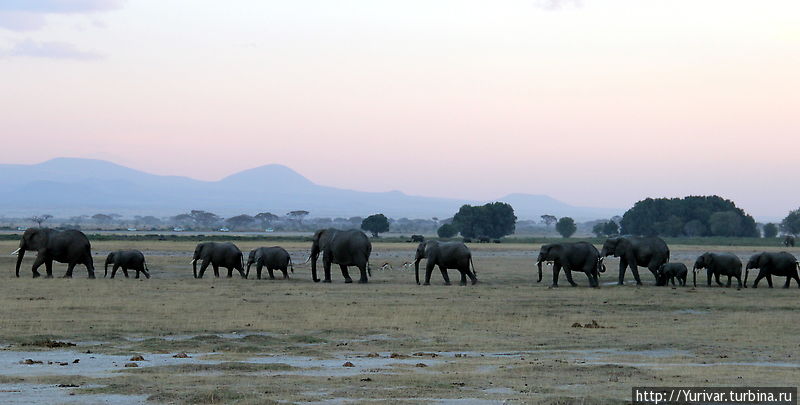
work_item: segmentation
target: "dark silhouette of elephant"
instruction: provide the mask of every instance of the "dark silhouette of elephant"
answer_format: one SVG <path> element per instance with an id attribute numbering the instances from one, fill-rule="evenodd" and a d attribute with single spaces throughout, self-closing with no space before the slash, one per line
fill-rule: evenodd
<path id="1" fill-rule="evenodd" d="M 795 245 L 795 237 L 792 235 L 788 235 L 784 238 L 784 242 L 783 243 L 785 247 L 794 247 Z"/>
<path id="2" fill-rule="evenodd" d="M 146 264 L 145 258 L 142 252 L 138 250 L 117 250 L 119 251 L 110 252 L 105 261 L 105 272 L 104 277 L 108 276 L 108 265 L 113 264 L 111 276 L 112 280 L 114 278 L 117 271 L 121 268 L 125 277 L 129 278 L 128 270 L 135 270 L 136 274 L 135 278 L 140 278 L 140 273 L 144 274 L 146 278 L 150 278 L 149 270 Z"/>
<path id="3" fill-rule="evenodd" d="M 572 277 L 572 271 L 584 272 L 587 276 L 591 287 L 599 287 L 599 272 L 605 272 L 605 268 L 600 259 L 600 254 L 595 246 L 586 242 L 580 242 L 568 243 L 561 243 L 547 244 L 542 246 L 537 258 L 538 278 L 537 282 L 541 282 L 542 278 L 542 262 L 553 262 L 553 278 L 552 287 L 558 287 L 558 279 L 560 270 L 563 268 L 568 282 L 573 286 L 577 286 Z"/>
<path id="4" fill-rule="evenodd" d="M 707 252 L 697 258 L 693 267 L 693 284 L 696 288 L 696 275 L 699 269 L 707 269 L 707 285 L 711 286 L 712 275 L 714 276 L 716 283 L 720 286 L 724 285 L 720 281 L 720 276 L 727 276 L 727 287 L 731 287 L 731 281 L 734 276 L 738 282 L 738 288 L 742 287 L 741 273 L 742 269 L 742 263 L 738 256 L 730 253 L 711 253 Z"/>
<path id="5" fill-rule="evenodd" d="M 312 267 L 312 279 L 316 282 L 320 281 L 317 275 L 317 259 L 321 253 L 324 273 L 324 282 L 331 283 L 331 264 L 338 264 L 346 283 L 353 283 L 348 271 L 348 266 L 356 266 L 360 272 L 359 283 L 368 283 L 369 259 L 372 247 L 368 237 L 361 230 L 339 230 L 330 228 L 316 231 L 313 238 L 310 256 L 306 262 L 311 261 Z"/>
<path id="6" fill-rule="evenodd" d="M 688 270 L 685 264 L 681 263 L 665 263 L 659 267 L 657 274 L 657 279 L 656 286 L 667 286 L 669 281 L 675 287 L 675 279 L 677 278 L 680 286 L 685 286 L 688 274 Z"/>
<path id="7" fill-rule="evenodd" d="M 67 271 L 63 278 L 72 278 L 74 267 L 79 264 L 85 265 L 87 269 L 89 278 L 95 278 L 90 242 L 84 233 L 76 230 L 68 230 L 62 231 L 46 228 L 30 228 L 25 231 L 20 241 L 19 248 L 13 253 L 18 255 L 16 262 L 16 277 L 19 277 L 20 266 L 26 251 L 37 251 L 37 256 L 32 266 L 33 278 L 39 277 L 38 268 L 44 263 L 46 270 L 47 278 L 52 278 L 52 261 L 68 264 Z"/>
<path id="8" fill-rule="evenodd" d="M 413 243 L 420 243 L 425 241 L 425 239 L 423 235 L 419 235 L 415 234 L 416 235 L 412 235 L 410 241 Z"/>
<path id="9" fill-rule="evenodd" d="M 433 240 L 420 243 L 417 248 L 415 256 L 415 269 L 416 281 L 418 285 L 420 284 L 419 273 L 419 264 L 422 259 L 426 259 L 426 269 L 424 285 L 430 285 L 430 280 L 434 267 L 438 266 L 442 275 L 446 285 L 451 285 L 447 271 L 449 269 L 457 269 L 461 274 L 460 285 L 467 285 L 466 279 L 469 277 L 473 285 L 477 283 L 477 278 L 473 263 L 470 249 L 462 242 L 442 242 Z"/>
<path id="10" fill-rule="evenodd" d="M 251 266 L 255 263 L 256 267 L 257 279 L 261 279 L 262 268 L 266 266 L 270 279 L 274 279 L 274 270 L 281 270 L 285 279 L 289 279 L 288 271 L 290 268 L 292 273 L 294 272 L 290 254 L 284 248 L 277 246 L 272 247 L 261 247 L 250 251 L 247 262 L 246 276 L 249 276 Z"/>
<path id="11" fill-rule="evenodd" d="M 622 237 L 616 237 L 607 239 L 604 244 L 600 253 L 602 258 L 612 255 L 619 258 L 619 275 L 618 284 L 623 286 L 626 269 L 630 267 L 638 286 L 642 284 L 638 270 L 638 266 L 645 266 L 650 270 L 654 277 L 657 277 L 657 272 L 660 266 L 669 261 L 670 253 L 668 246 L 661 238 L 655 237 L 645 237 L 626 236 Z"/>
<path id="12" fill-rule="evenodd" d="M 206 242 L 197 245 L 191 262 L 193 269 L 194 278 L 202 278 L 208 266 L 211 265 L 213 269 L 215 277 L 219 277 L 219 267 L 228 268 L 228 278 L 232 277 L 233 270 L 236 269 L 240 274 L 242 278 L 246 278 L 243 262 L 243 255 L 240 249 L 232 243 L 228 242 Z M 197 270 L 197 260 L 202 262 L 199 274 Z"/>
<path id="13" fill-rule="evenodd" d="M 753 283 L 752 288 L 757 288 L 758 283 L 762 278 L 766 278 L 769 288 L 773 288 L 772 276 L 783 277 L 787 277 L 783 288 L 789 288 L 791 280 L 795 279 L 800 288 L 800 278 L 798 275 L 798 262 L 795 256 L 787 252 L 764 252 L 753 255 L 749 260 L 745 270 L 744 286 L 747 286 L 748 273 L 750 269 L 760 269 Z"/>

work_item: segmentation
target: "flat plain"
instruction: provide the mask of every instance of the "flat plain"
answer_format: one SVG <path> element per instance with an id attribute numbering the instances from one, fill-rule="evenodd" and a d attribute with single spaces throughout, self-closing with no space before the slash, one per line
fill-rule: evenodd
<path id="1" fill-rule="evenodd" d="M 243 280 L 239 276 L 193 280 L 190 263 L 193 242 L 145 241 L 93 241 L 98 280 L 87 280 L 85 268 L 76 268 L 74 279 L 31 279 L 32 251 L 26 257 L 18 279 L 13 275 L 15 241 L 1 241 L 0 253 L 0 403 L 24 403 L 36 399 L 53 403 L 297 403 L 301 404 L 386 403 L 500 404 L 505 403 L 578 404 L 628 403 L 632 386 L 795 386 L 800 379 L 800 288 L 782 289 L 784 278 L 775 279 L 775 288 L 742 289 L 705 286 L 705 274 L 698 274 L 698 287 L 670 287 L 655 287 L 649 270 L 640 270 L 645 286 L 617 286 L 617 260 L 609 259 L 599 288 L 591 289 L 584 274 L 574 274 L 579 287 L 570 287 L 562 274 L 559 288 L 549 288 L 553 275 L 548 265 L 541 283 L 537 283 L 534 262 L 539 244 L 471 244 L 480 283 L 474 286 L 444 286 L 437 270 L 430 286 L 416 286 L 413 271 L 402 270 L 402 263 L 413 260 L 414 243 L 373 243 L 373 275 L 368 285 L 344 284 L 338 268 L 332 271 L 333 284 L 312 283 L 307 257 L 311 243 L 281 242 L 292 255 L 296 269 L 289 280 Z M 152 279 L 103 279 L 102 261 L 108 250 L 133 247 L 146 253 Z M 732 251 L 745 259 L 762 247 L 671 246 L 673 260 L 690 264 L 703 251 Z M 274 242 L 236 241 L 244 252 Z M 394 271 L 376 270 L 384 262 L 392 263 Z M 64 273 L 65 265 L 53 266 L 56 278 Z"/>

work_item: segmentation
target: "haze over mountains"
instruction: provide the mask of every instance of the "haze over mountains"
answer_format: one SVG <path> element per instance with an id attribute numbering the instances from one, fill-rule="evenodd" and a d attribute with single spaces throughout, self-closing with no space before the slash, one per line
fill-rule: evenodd
<path id="1" fill-rule="evenodd" d="M 288 167 L 280 165 L 266 165 L 237 173 L 218 181 L 201 181 L 185 177 L 153 175 L 102 160 L 70 158 L 57 158 L 39 164 L 29 165 L 0 164 L 0 216 L 15 217 L 47 213 L 60 217 L 98 213 L 116 213 L 127 216 L 140 215 L 170 216 L 196 209 L 211 211 L 225 217 L 245 213 L 271 212 L 280 215 L 292 210 L 307 210 L 314 216 L 364 216 L 379 212 L 391 217 L 425 218 L 436 217 L 444 218 L 452 216 L 462 204 L 482 204 L 486 201 L 477 201 L 411 196 L 398 191 L 380 192 L 364 192 L 317 185 Z M 493 200 L 511 203 L 519 219 L 538 219 L 540 215 L 571 216 L 577 220 L 600 219 L 622 214 L 623 210 L 571 206 L 545 195 L 512 194 Z"/>

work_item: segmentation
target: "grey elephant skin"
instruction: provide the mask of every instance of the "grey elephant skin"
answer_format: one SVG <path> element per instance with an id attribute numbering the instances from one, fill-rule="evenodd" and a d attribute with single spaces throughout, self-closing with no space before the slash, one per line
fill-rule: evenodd
<path id="1" fill-rule="evenodd" d="M 215 277 L 219 277 L 219 266 L 228 269 L 228 278 L 232 277 L 233 270 L 236 269 L 240 274 L 242 278 L 246 278 L 243 262 L 243 255 L 240 249 L 232 243 L 228 242 L 223 243 L 215 242 L 208 242 L 198 244 L 195 250 L 192 261 L 194 278 L 202 278 L 207 267 L 211 265 L 213 269 Z M 199 274 L 197 270 L 197 264 L 198 260 L 202 262 Z"/>
<path id="2" fill-rule="evenodd" d="M 117 271 L 121 268 L 125 277 L 129 278 L 128 270 L 136 270 L 136 279 L 140 278 L 140 273 L 144 274 L 146 278 L 150 278 L 149 270 L 146 264 L 144 254 L 138 250 L 117 250 L 119 251 L 110 252 L 106 258 L 105 263 L 105 272 L 104 277 L 108 276 L 108 268 L 110 264 L 113 264 L 111 276 L 112 280 L 115 276 Z"/>
<path id="3" fill-rule="evenodd" d="M 656 286 L 667 286 L 669 281 L 675 287 L 675 279 L 677 278 L 680 286 L 685 286 L 688 274 L 688 270 L 685 264 L 681 263 L 667 263 L 660 266 L 658 270 L 657 281 Z"/>
<path id="4" fill-rule="evenodd" d="M 792 279 L 795 279 L 800 288 L 800 278 L 798 275 L 798 263 L 795 256 L 787 252 L 763 252 L 751 256 L 746 266 L 744 284 L 746 288 L 747 284 L 748 274 L 750 269 L 760 269 L 753 283 L 752 288 L 757 288 L 758 283 L 762 278 L 766 278 L 769 288 L 773 288 L 772 276 L 783 277 L 787 277 L 783 288 L 789 288 Z"/>
<path id="5" fill-rule="evenodd" d="M 732 278 L 736 278 L 738 282 L 738 288 L 742 287 L 741 273 L 742 269 L 742 262 L 736 255 L 729 253 L 711 253 L 707 252 L 697 258 L 693 267 L 693 284 L 696 288 L 696 275 L 699 269 L 707 269 L 707 285 L 711 286 L 712 275 L 719 286 L 724 286 L 720 281 L 720 276 L 728 276 L 727 287 L 731 286 Z"/>
<path id="6" fill-rule="evenodd" d="M 553 262 L 553 278 L 552 287 L 558 287 L 558 279 L 560 271 L 563 267 L 568 282 L 573 286 L 577 286 L 572 277 L 572 271 L 577 271 L 585 273 L 588 276 L 590 287 L 599 287 L 599 273 L 606 271 L 596 246 L 586 242 L 576 242 L 574 243 L 563 243 L 547 244 L 542 246 L 537 258 L 538 278 L 537 282 L 541 282 L 542 278 L 542 262 Z"/>
<path id="7" fill-rule="evenodd" d="M 90 242 L 84 233 L 76 230 L 59 231 L 47 228 L 32 228 L 25 231 L 20 241 L 19 248 L 16 252 L 18 255 L 16 263 L 16 276 L 19 277 L 20 266 L 26 251 L 37 251 L 37 256 L 32 266 L 33 278 L 39 277 L 38 268 L 44 263 L 48 279 L 52 277 L 52 261 L 68 264 L 65 278 L 72 278 L 74 267 L 79 264 L 85 265 L 87 269 L 89 278 L 95 278 Z"/>
<path id="8" fill-rule="evenodd" d="M 291 267 L 291 272 L 294 273 L 293 266 L 289 253 L 284 248 L 277 246 L 272 247 L 261 247 L 250 251 L 247 262 L 246 276 L 249 276 L 251 265 L 256 264 L 257 279 L 261 279 L 262 269 L 266 266 L 270 279 L 274 279 L 274 270 L 281 270 L 285 279 L 289 279 L 288 271 Z"/>
<path id="9" fill-rule="evenodd" d="M 619 258 L 619 275 L 618 284 L 623 286 L 626 269 L 630 267 L 637 285 L 642 285 L 638 270 L 638 266 L 642 266 L 646 267 L 650 270 L 654 277 L 657 277 L 658 268 L 669 261 L 670 253 L 668 246 L 661 238 L 655 237 L 642 237 L 627 236 L 607 239 L 604 244 L 600 253 L 601 257 L 606 257 L 612 255 Z"/>
<path id="10" fill-rule="evenodd" d="M 457 269 L 461 274 L 461 285 L 467 285 L 467 278 L 468 276 L 474 286 L 477 282 L 477 278 L 470 249 L 462 242 L 442 242 L 433 240 L 420 243 L 417 248 L 415 256 L 415 267 L 416 283 L 420 285 L 419 272 L 419 264 L 422 259 L 426 259 L 426 269 L 424 285 L 430 285 L 430 280 L 434 267 L 438 266 L 442 275 L 446 285 L 450 285 L 450 280 L 447 271 L 449 269 Z"/>
<path id="11" fill-rule="evenodd" d="M 795 237 L 791 235 L 787 235 L 789 236 L 786 236 L 783 243 L 785 247 L 794 247 L 795 245 Z"/>
<path id="12" fill-rule="evenodd" d="M 356 266 L 360 272 L 359 283 L 367 283 L 368 264 L 372 248 L 371 243 L 368 238 L 361 230 L 339 230 L 331 228 L 316 231 L 313 238 L 311 252 L 309 258 L 306 262 L 311 261 L 312 267 L 312 278 L 315 283 L 320 281 L 317 275 L 317 261 L 321 253 L 322 255 L 324 278 L 323 282 L 331 283 L 331 264 L 338 264 L 346 283 L 353 283 L 348 271 L 348 266 Z"/>

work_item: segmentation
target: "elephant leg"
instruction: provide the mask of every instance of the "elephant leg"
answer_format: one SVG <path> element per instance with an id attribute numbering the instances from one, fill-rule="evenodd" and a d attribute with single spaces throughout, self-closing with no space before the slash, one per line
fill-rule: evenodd
<path id="1" fill-rule="evenodd" d="M 273 280 L 275 279 L 274 275 L 274 271 L 273 268 L 269 267 L 267 267 L 268 273 L 269 273 L 269 277 L 272 281 Z"/>
<path id="2" fill-rule="evenodd" d="M 721 287 L 723 284 L 720 280 L 720 273 L 715 273 L 714 276 L 716 284 Z"/>
<path id="3" fill-rule="evenodd" d="M 765 278 L 766 278 L 769 288 L 773 288 L 772 278 L 771 274 L 766 274 Z"/>
<path id="4" fill-rule="evenodd" d="M 228 278 L 232 278 L 232 273 L 234 268 L 232 265 L 231 267 L 227 267 L 227 272 L 228 270 L 227 277 Z"/>
<path id="5" fill-rule="evenodd" d="M 331 277 L 331 268 L 332 262 L 329 260 L 325 260 L 325 258 L 323 258 L 323 262 L 324 278 L 323 282 L 330 283 L 332 282 Z"/>
<path id="6" fill-rule="evenodd" d="M 116 273 L 120 267 L 115 263 L 112 268 L 112 272 L 110 277 L 111 279 L 115 278 Z"/>
<path id="7" fill-rule="evenodd" d="M 462 286 L 466 286 L 467 282 L 467 278 L 466 273 L 463 269 L 459 269 L 460 275 L 461 276 L 460 281 L 460 285 Z"/>
<path id="8" fill-rule="evenodd" d="M 473 284 L 474 286 L 477 282 L 478 281 L 476 275 L 472 271 L 468 265 L 466 268 L 466 275 L 470 278 L 472 286 Z"/>
<path id="9" fill-rule="evenodd" d="M 204 260 L 201 265 L 197 278 L 198 278 L 202 279 L 205 272 L 210 263 L 210 261 L 206 260 Z"/>
<path id="10" fill-rule="evenodd" d="M 789 288 L 790 286 L 791 276 L 787 276 L 786 279 L 786 281 L 783 287 L 784 288 Z"/>
<path id="11" fill-rule="evenodd" d="M 261 278 L 263 265 L 259 263 L 257 266 L 256 270 L 257 272 L 257 279 L 260 280 Z"/>
<path id="12" fill-rule="evenodd" d="M 624 279 L 626 270 L 628 265 L 627 261 L 623 258 L 621 256 L 619 263 L 619 278 L 618 285 L 624 285 Z"/>
<path id="13" fill-rule="evenodd" d="M 424 285 L 430 285 L 430 281 L 432 273 L 434 266 L 433 262 L 430 259 L 426 264 Z"/>
<path id="14" fill-rule="evenodd" d="M 41 276 L 41 275 L 38 271 L 38 269 L 41 265 L 45 263 L 45 261 L 41 256 L 37 256 L 33 264 L 32 268 L 33 278 L 37 278 Z"/>
<path id="15" fill-rule="evenodd" d="M 150 277 L 149 271 L 143 266 L 142 267 L 141 272 L 144 274 L 147 279 L 151 278 Z"/>
<path id="16" fill-rule="evenodd" d="M 799 277 L 797 273 L 796 272 L 793 276 L 793 277 L 797 283 L 799 289 L 800 287 L 800 275 Z"/>
<path id="17" fill-rule="evenodd" d="M 450 281 L 447 269 L 448 268 L 441 265 L 440 265 L 438 266 L 443 277 L 445 285 L 451 285 L 451 281 Z"/>
<path id="18" fill-rule="evenodd" d="M 91 254 L 87 254 L 84 258 L 84 259 L 82 263 L 87 269 L 89 279 L 95 279 L 95 273 L 93 264 L 93 260 Z"/>
<path id="19" fill-rule="evenodd" d="M 284 269 L 280 269 L 283 274 L 283 278 L 284 280 L 288 280 L 289 278 L 288 269 L 286 268 L 282 268 Z"/>
<path id="20" fill-rule="evenodd" d="M 62 277 L 65 278 L 72 278 L 73 274 L 73 271 L 76 264 L 74 263 L 69 263 L 68 265 L 66 274 Z"/>
<path id="21" fill-rule="evenodd" d="M 366 261 L 362 263 L 359 263 L 357 266 L 360 272 L 360 276 L 359 283 L 361 284 L 368 283 L 368 274 L 367 263 Z M 288 271 L 284 269 L 284 274 L 286 274 L 287 279 L 289 274 L 285 272 Z"/>
<path id="22" fill-rule="evenodd" d="M 732 277 L 733 276 L 729 275 L 728 274 L 727 279 L 726 287 L 731 287 L 732 281 Z"/>
<path id="23" fill-rule="evenodd" d="M 636 262 L 635 261 L 631 261 L 630 263 L 630 267 L 637 285 L 642 285 L 638 270 L 638 266 Z"/>
<path id="24" fill-rule="evenodd" d="M 740 274 L 738 274 L 734 276 L 737 280 L 737 288 L 740 289 L 743 287 L 742 279 Z"/>
<path id="25" fill-rule="evenodd" d="M 572 277 L 572 272 L 570 269 L 566 268 L 564 270 L 567 280 L 573 288 L 577 286 L 577 283 L 575 283 Z"/>
<path id="26" fill-rule="evenodd" d="M 129 274 L 126 267 L 123 266 L 122 269 L 123 273 L 125 277 L 125 278 L 129 278 Z"/>
<path id="27" fill-rule="evenodd" d="M 670 278 L 671 283 L 673 287 L 676 285 L 675 282 L 675 278 L 676 277 L 672 276 Z"/>
<path id="28" fill-rule="evenodd" d="M 53 262 L 52 260 L 48 260 L 44 262 L 46 273 L 45 279 L 46 278 L 53 278 L 53 273 L 52 266 Z"/>
<path id="29" fill-rule="evenodd" d="M 553 267 L 553 281 L 551 285 L 551 287 L 558 287 L 558 279 L 561 268 L 561 264 L 555 264 L 554 262 Z"/>
<path id="30" fill-rule="evenodd" d="M 757 286 L 761 279 L 765 277 L 765 275 L 763 272 L 759 272 L 755 279 L 753 283 L 752 288 L 757 288 Z"/>
<path id="31" fill-rule="evenodd" d="M 351 283 L 353 282 L 350 276 L 346 265 L 339 264 L 340 268 L 340 269 L 343 276 L 345 280 L 345 283 Z"/>
<path id="32" fill-rule="evenodd" d="M 219 267 L 217 264 L 213 263 L 211 264 L 214 274 L 215 278 L 219 278 Z"/>

